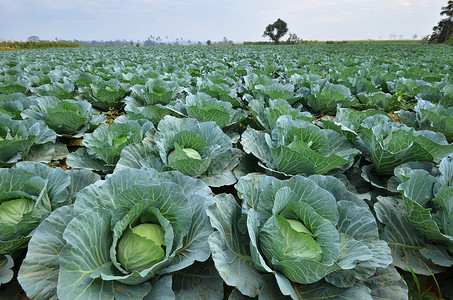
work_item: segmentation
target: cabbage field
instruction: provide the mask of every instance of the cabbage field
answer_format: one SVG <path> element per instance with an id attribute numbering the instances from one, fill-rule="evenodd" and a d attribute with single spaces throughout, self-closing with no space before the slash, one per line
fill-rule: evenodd
<path id="1" fill-rule="evenodd" d="M 317 46 L 253 46 L 53 49 L 0 52 L 0 299 L 262 299 L 422 299 L 426 297 L 453 298 L 453 47 L 404 45 L 321 45 Z"/>

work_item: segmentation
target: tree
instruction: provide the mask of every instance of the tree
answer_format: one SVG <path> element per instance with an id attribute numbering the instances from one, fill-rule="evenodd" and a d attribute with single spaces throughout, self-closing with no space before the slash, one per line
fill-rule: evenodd
<path id="1" fill-rule="evenodd" d="M 41 39 L 37 36 L 31 36 L 27 38 L 28 41 L 33 42 L 39 42 L 40 40 Z"/>
<path id="2" fill-rule="evenodd" d="M 412 37 L 414 40 L 417 39 L 418 35 L 417 34 L 413 34 Z"/>
<path id="3" fill-rule="evenodd" d="M 212 42 L 210 41 L 212 40 L 207 40 L 206 44 L 208 45 L 206 46 L 210 46 Z"/>
<path id="4" fill-rule="evenodd" d="M 442 15 L 446 15 L 451 19 L 453 16 L 453 0 L 449 0 L 446 6 L 441 8 L 442 10 L 440 14 Z"/>
<path id="5" fill-rule="evenodd" d="M 280 19 L 277 20 L 277 21 L 272 24 L 269 24 L 266 28 L 263 34 L 263 38 L 264 37 L 268 36 L 276 45 L 279 44 L 279 41 L 288 31 L 287 23 L 284 21 Z"/>
<path id="6" fill-rule="evenodd" d="M 447 5 L 441 8 L 440 16 L 448 16 L 439 21 L 438 25 L 433 27 L 433 32 L 430 37 L 429 42 L 432 43 L 444 43 L 449 40 L 453 33 L 453 0 L 448 0 Z"/>
<path id="7" fill-rule="evenodd" d="M 286 42 L 290 44 L 295 44 L 300 42 L 301 41 L 298 37 L 297 34 L 289 32 L 289 36 Z"/>

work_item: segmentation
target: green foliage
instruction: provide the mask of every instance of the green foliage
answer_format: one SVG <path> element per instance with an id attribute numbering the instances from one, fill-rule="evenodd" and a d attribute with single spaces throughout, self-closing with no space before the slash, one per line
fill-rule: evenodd
<path id="1" fill-rule="evenodd" d="M 0 169 L 0 213 L 1 217 L 0 226 L 0 254 L 12 254 L 16 249 L 24 247 L 33 234 L 34 229 L 38 226 L 41 221 L 57 208 L 72 203 L 74 194 L 84 187 L 99 179 L 99 177 L 90 177 L 87 170 L 84 174 L 88 180 L 80 180 L 81 178 L 77 176 L 72 176 L 60 169 L 54 169 L 39 163 L 23 162 L 10 169 Z"/>
<path id="2" fill-rule="evenodd" d="M 267 276 L 273 277 L 283 294 L 294 296 L 315 284 L 318 289 L 312 293 L 314 297 L 320 297 L 323 290 L 333 287 L 359 295 L 355 288 L 356 280 L 371 277 L 378 268 L 386 268 L 391 262 L 390 252 L 386 243 L 380 240 L 374 218 L 364 202 L 346 190 L 345 186 L 337 179 L 328 176 L 294 177 L 288 180 L 281 180 L 271 177 L 252 173 L 240 179 L 235 187 L 242 202 L 242 208 L 228 195 L 218 195 L 208 210 L 208 215 L 216 231 L 210 236 L 209 241 L 213 254 L 213 259 L 222 277 L 226 283 L 235 287 L 243 294 L 252 297 L 263 294 Z M 295 290 L 286 278 L 301 284 L 301 290 Z M 404 289 L 398 292 L 404 294 Z M 389 287 L 384 287 L 383 292 Z"/>
<path id="3" fill-rule="evenodd" d="M 242 152 L 237 149 L 233 149 L 231 139 L 213 122 L 198 122 L 193 119 L 182 119 L 166 116 L 157 126 L 157 130 L 155 134 L 138 145 L 130 145 L 124 149 L 118 162 L 116 169 L 150 167 L 159 170 L 177 170 L 185 175 L 200 178 L 211 186 L 220 186 L 233 184 L 237 180 L 232 170 L 238 165 Z"/>
<path id="4" fill-rule="evenodd" d="M 21 113 L 22 117 L 27 118 L 41 120 L 58 134 L 65 136 L 76 137 L 82 137 L 84 133 L 93 127 L 97 126 L 105 121 L 105 115 L 96 115 L 89 102 L 84 100 L 60 100 L 57 98 L 50 96 L 45 96 L 33 100 L 32 105 Z"/>
<path id="5" fill-rule="evenodd" d="M 288 31 L 287 23 L 284 21 L 280 19 L 279 19 L 272 24 L 269 24 L 266 28 L 263 34 L 263 37 L 269 37 L 277 46 L 279 43 L 279 41 Z"/>
<path id="6" fill-rule="evenodd" d="M 117 79 L 112 79 L 108 81 L 102 81 L 93 83 L 86 87 L 81 89 L 82 93 L 88 98 L 90 99 L 93 106 L 100 109 L 107 110 L 116 108 L 120 108 L 123 104 L 120 100 L 124 98 L 128 92 L 126 84 L 121 84 Z"/>
<path id="7" fill-rule="evenodd" d="M 357 149 L 352 148 L 347 138 L 337 132 L 327 129 L 321 129 L 307 121 L 295 119 L 294 121 L 290 116 L 283 115 L 277 119 L 275 127 L 270 134 L 262 132 L 249 128 L 242 134 L 241 143 L 246 153 L 250 153 L 257 157 L 262 163 L 261 166 L 270 171 L 289 175 L 302 174 L 308 175 L 319 174 L 325 174 L 335 169 L 346 169 L 350 167 L 353 161 L 353 157 L 360 153 Z"/>
<path id="8" fill-rule="evenodd" d="M 73 153 L 69 154 L 67 160 L 68 165 L 74 168 L 88 168 L 105 172 L 111 172 L 120 158 L 121 152 L 127 145 L 140 143 L 144 139 L 147 132 L 154 130 L 153 124 L 143 119 L 142 121 L 113 122 L 109 127 L 99 127 L 92 133 L 84 134 L 83 144 L 88 148 L 82 148 Z"/>
<path id="9" fill-rule="evenodd" d="M 52 144 L 56 139 L 56 133 L 47 127 L 43 122 L 32 119 L 28 120 L 13 120 L 6 115 L 0 115 L 0 166 L 7 166 L 22 160 L 27 160 L 44 161 L 49 162 L 52 157 L 52 155 L 55 150 Z M 43 145 L 47 145 L 48 149 L 50 152 L 50 159 L 49 159 L 48 155 L 39 156 L 39 155 L 32 157 L 33 149 L 37 149 Z"/>
<path id="10" fill-rule="evenodd" d="M 447 17 L 442 19 L 438 22 L 438 25 L 433 27 L 433 32 L 430 37 L 429 42 L 432 43 L 448 43 L 453 33 L 453 2 L 450 0 L 448 0 L 447 5 L 442 8 L 440 15 L 444 15 Z"/>
<path id="11" fill-rule="evenodd" d="M 157 279 L 166 274 L 171 277 L 173 273 L 191 265 L 196 261 L 205 262 L 210 255 L 207 238 L 212 232 L 204 207 L 212 201 L 211 191 L 203 182 L 177 173 L 159 173 L 151 169 L 134 170 L 130 169 L 117 172 L 99 184 L 93 184 L 79 193 L 73 206 L 62 207 L 41 224 L 31 242 L 30 250 L 20 271 L 19 280 L 28 294 L 37 297 L 46 295 L 66 299 L 77 297 L 88 297 L 101 299 L 107 295 L 117 298 L 142 299 L 153 289 L 160 294 L 167 293 L 173 294 L 171 285 L 164 287 L 158 283 L 151 285 L 148 281 L 153 278 Z M 44 272 L 53 265 L 53 276 L 47 278 L 47 283 L 30 280 L 31 276 Z M 51 231 L 50 247 L 38 251 L 38 240 Z M 56 254 L 60 256 L 59 260 L 42 259 Z M 38 268 L 31 267 L 41 261 Z"/>
<path id="12" fill-rule="evenodd" d="M 278 46 L 104 48 L 28 50 L 0 53 L 0 171 L 0 294 L 13 299 L 10 292 L 21 287 L 30 299 L 82 298 L 107 299 L 244 299 L 248 297 L 263 299 L 406 299 L 412 295 L 398 272 L 411 269 L 415 276 L 404 276 L 420 283 L 427 276 L 451 271 L 453 258 L 451 215 L 452 157 L 450 110 L 453 106 L 452 51 L 448 46 L 429 47 L 413 45 L 369 44 L 362 46 L 349 40 L 347 44 Z M 422 284 L 410 286 L 418 295 L 428 295 Z M 436 275 L 443 297 L 449 297 L 449 291 Z M 47 162 L 47 166 L 26 160 Z"/>
<path id="13" fill-rule="evenodd" d="M 76 48 L 80 46 L 78 42 L 66 41 L 28 41 L 24 42 L 20 41 L 0 41 L 0 49 L 4 48 L 7 50 L 30 49 L 37 49 L 60 48 Z"/>
<path id="14" fill-rule="evenodd" d="M 389 119 L 379 115 L 366 118 L 361 124 L 360 137 L 356 145 L 365 155 L 366 159 L 372 161 L 378 175 L 392 175 L 394 168 L 401 164 L 411 161 L 426 161 L 431 162 L 439 160 L 453 152 L 453 145 L 449 145 L 444 135 L 428 131 L 417 131 L 402 124 L 391 122 Z"/>

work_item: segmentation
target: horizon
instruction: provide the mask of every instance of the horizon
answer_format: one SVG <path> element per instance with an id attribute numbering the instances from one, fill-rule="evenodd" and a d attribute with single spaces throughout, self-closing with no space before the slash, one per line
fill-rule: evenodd
<path id="1" fill-rule="evenodd" d="M 243 1 L 223 1 L 212 3 L 205 0 L 199 0 L 189 3 L 178 0 L 161 1 L 131 0 L 126 3 L 118 0 L 99 0 L 95 1 L 77 0 L 66 3 L 56 0 L 0 0 L 0 40 L 26 41 L 29 36 L 38 36 L 41 40 L 118 41 L 145 41 L 149 36 L 160 37 L 163 43 L 180 40 L 205 43 L 208 39 L 214 42 L 221 41 L 224 37 L 237 43 L 248 41 L 269 41 L 262 37 L 265 27 L 279 18 L 287 22 L 289 30 L 303 40 L 331 41 L 394 40 L 412 40 L 414 35 L 419 39 L 429 34 L 440 19 L 441 7 L 446 5 L 447 0 L 419 0 L 415 1 L 399 0 L 344 0 L 340 1 L 282 0 L 275 9 L 270 0 L 260 1 L 255 0 Z"/>

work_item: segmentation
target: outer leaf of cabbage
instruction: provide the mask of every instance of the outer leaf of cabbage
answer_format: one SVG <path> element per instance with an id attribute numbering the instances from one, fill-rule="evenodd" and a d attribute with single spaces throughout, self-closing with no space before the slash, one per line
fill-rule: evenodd
<path id="1" fill-rule="evenodd" d="M 128 92 L 127 87 L 116 79 L 112 79 L 108 81 L 103 81 L 95 82 L 91 83 L 88 87 L 81 89 L 81 92 L 90 99 L 91 104 L 95 107 L 104 110 L 108 110 L 112 108 L 120 108 L 124 104 L 120 101 Z"/>
<path id="2" fill-rule="evenodd" d="M 286 100 L 278 99 L 274 100 L 270 99 L 268 102 L 269 107 L 264 107 L 266 106 L 264 100 L 260 99 L 252 99 L 249 103 L 248 107 L 250 111 L 255 118 L 265 130 L 271 130 L 275 128 L 277 120 L 280 116 L 285 115 L 290 115 L 294 119 L 299 119 L 309 121 L 313 120 L 313 116 L 308 112 L 301 111 L 300 109 L 292 108 Z"/>
<path id="3" fill-rule="evenodd" d="M 298 120 L 292 120 L 290 116 L 282 116 L 277 121 L 276 128 L 273 130 L 271 135 L 248 128 L 242 136 L 241 143 L 246 153 L 251 153 L 261 160 L 267 168 L 273 171 L 291 175 L 298 174 L 304 174 L 308 175 L 317 174 L 324 174 L 334 169 L 346 169 L 353 163 L 353 157 L 360 152 L 356 149 L 353 149 L 345 136 L 331 130 L 323 130 L 312 124 L 306 121 Z"/>
<path id="4" fill-rule="evenodd" d="M 139 170 L 127 169 L 106 177 L 106 180 L 89 186 L 79 193 L 74 208 L 75 218 L 69 223 L 63 234 L 66 244 L 60 254 L 60 272 L 57 292 L 59 297 L 64 299 L 83 294 L 97 298 L 108 297 L 134 297 L 141 298 L 149 292 L 150 288 L 146 281 L 154 277 L 180 270 L 191 265 L 196 261 L 205 261 L 210 254 L 207 238 L 212 232 L 205 210 L 207 205 L 212 201 L 210 188 L 200 181 L 175 172 L 169 173 L 159 173 L 152 169 L 143 169 Z M 163 260 L 144 270 L 128 272 L 118 263 L 116 256 L 116 244 L 129 224 L 146 223 L 158 219 L 165 228 L 165 236 L 166 254 Z M 95 243 L 96 247 L 85 248 Z M 88 249 L 90 255 L 83 249 Z M 74 257 L 78 257 L 74 262 Z"/>
<path id="5" fill-rule="evenodd" d="M 58 134 L 79 137 L 92 126 L 96 126 L 105 121 L 105 116 L 101 115 L 95 116 L 90 103 L 86 101 L 62 100 L 49 96 L 48 96 L 35 99 L 35 104 L 20 114 L 25 118 L 31 118 L 44 121 L 51 129 L 55 130 Z"/>
<path id="6" fill-rule="evenodd" d="M 68 224 L 74 217 L 73 210 L 73 206 L 65 206 L 56 210 L 38 226 L 34 235 L 29 243 L 27 255 L 21 266 L 18 277 L 19 282 L 29 298 L 34 298 L 57 299 L 57 285 L 59 273 L 59 255 L 62 249 L 66 244 L 63 238 L 63 232 L 66 228 Z M 40 281 L 35 279 L 40 277 Z"/>
<path id="7" fill-rule="evenodd" d="M 21 93 L 14 93 L 9 95 L 5 95 L 1 94 L 0 97 L 0 113 L 5 114 L 9 116 L 13 119 L 22 119 L 20 113 L 31 105 L 31 101 L 25 96 Z"/>
<path id="8" fill-rule="evenodd" d="M 430 130 L 443 133 L 449 142 L 453 142 L 453 107 L 445 108 L 439 104 L 435 104 L 425 100 L 419 99 L 416 106 L 414 108 L 414 113 L 407 111 L 398 111 L 397 114 L 405 125 L 419 129 Z"/>
<path id="9" fill-rule="evenodd" d="M 74 168 L 86 168 L 108 170 L 112 170 L 119 159 L 122 151 L 127 145 L 140 143 L 144 139 L 146 132 L 153 130 L 153 125 L 149 122 L 127 121 L 123 123 L 115 122 L 110 127 L 98 127 L 93 133 L 85 134 L 83 142 L 87 149 L 82 148 L 68 155 L 67 164 Z"/>
<path id="10" fill-rule="evenodd" d="M 13 120 L 5 115 L 0 115 L 0 166 L 6 166 L 21 160 L 26 160 L 28 155 L 32 149 L 32 147 L 46 144 L 51 150 L 55 151 L 53 147 L 48 143 L 55 142 L 56 138 L 56 133 L 45 125 L 42 121 L 32 120 Z M 41 160 L 37 156 L 34 160 Z"/>
<path id="11" fill-rule="evenodd" d="M 378 175 L 391 175 L 395 167 L 406 162 L 415 161 L 432 161 L 441 159 L 445 156 L 453 152 L 453 145 L 449 145 L 445 137 L 440 133 L 435 133 L 431 131 L 417 131 L 402 124 L 392 122 L 386 118 L 379 116 L 374 116 L 364 119 L 360 133 L 360 141 L 355 145 L 366 154 L 366 158 L 373 162 Z"/>
<path id="12" fill-rule="evenodd" d="M 365 203 L 357 204 L 361 201 L 347 190 L 338 179 L 327 176 L 313 176 L 313 180 L 299 176 L 284 181 L 258 174 L 250 174 L 241 178 L 236 186 L 239 196 L 243 201 L 242 211 L 233 208 L 236 206 L 233 199 L 227 210 L 225 200 L 210 207 L 209 214 L 212 224 L 218 231 L 211 236 L 210 243 L 214 252 L 213 259 L 223 278 L 238 288 L 242 293 L 252 296 L 259 294 L 260 282 L 255 282 L 253 292 L 247 291 L 247 284 L 241 280 L 235 282 L 228 274 L 228 265 L 221 262 L 236 260 L 245 260 L 248 266 L 244 274 L 259 272 L 263 274 L 269 273 L 274 275 L 283 294 L 296 298 L 297 293 L 285 284 L 286 277 L 294 281 L 305 284 L 313 283 L 325 278 L 335 285 L 342 288 L 344 292 L 352 287 L 351 292 L 366 279 L 372 276 L 378 268 L 387 268 L 391 262 L 390 251 L 384 241 L 379 240 L 376 222 Z M 281 228 L 282 224 L 267 225 L 282 219 L 300 221 L 309 231 L 322 249 L 321 256 L 308 254 L 296 259 L 297 251 L 288 256 L 285 250 L 294 249 L 295 244 L 286 239 Z M 240 237 L 246 244 L 248 232 L 251 253 L 236 250 L 230 252 L 220 249 L 237 249 L 231 245 Z M 332 186 L 333 194 L 317 185 L 317 181 L 323 186 Z M 341 280 L 345 275 L 349 279 L 345 281 Z M 364 226 L 369 229 L 361 231 Z M 256 270 L 252 269 L 252 263 Z M 274 237 L 269 239 L 265 236 Z M 240 253 L 245 253 L 243 257 Z"/>
<path id="13" fill-rule="evenodd" d="M 165 105 L 169 103 L 176 98 L 177 95 L 183 91 L 183 89 L 177 82 L 173 81 L 165 81 L 162 79 L 149 79 L 144 86 L 140 85 L 136 85 L 131 88 L 132 92 L 131 97 L 135 99 L 139 102 L 140 106 L 146 106 L 150 105 L 161 104 Z"/>
<path id="14" fill-rule="evenodd" d="M 242 154 L 241 150 L 233 149 L 230 138 L 213 122 L 207 122 L 199 123 L 193 119 L 180 119 L 170 116 L 166 116 L 158 125 L 155 135 L 143 140 L 142 145 L 132 145 L 125 148 L 117 165 L 117 170 L 131 167 L 135 168 L 146 167 L 150 167 L 159 170 L 175 169 L 189 176 L 197 177 L 214 186 L 230 185 L 237 181 L 232 171 L 237 165 Z M 201 157 L 201 159 L 197 159 L 186 156 L 187 148 L 196 151 Z M 167 159 L 171 153 L 173 158 L 171 162 Z"/>

